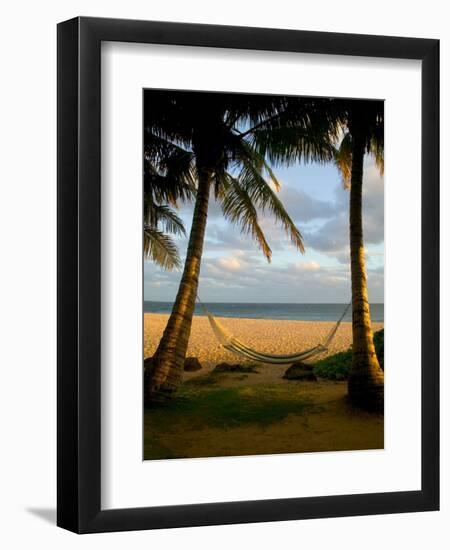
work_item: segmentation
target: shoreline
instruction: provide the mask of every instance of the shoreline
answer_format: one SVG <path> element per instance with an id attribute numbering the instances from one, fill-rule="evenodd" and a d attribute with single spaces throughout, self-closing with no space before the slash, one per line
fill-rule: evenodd
<path id="1" fill-rule="evenodd" d="M 342 303 L 328 303 L 320 304 L 310 303 L 293 304 L 275 303 L 259 304 L 248 302 L 225 303 L 221 302 L 205 302 L 203 304 L 208 312 L 216 318 L 261 320 L 278 321 L 332 322 L 336 322 L 341 316 L 345 308 L 350 304 Z M 169 308 L 159 309 L 156 307 L 152 309 L 146 310 L 144 305 L 143 315 L 170 315 L 173 303 Z M 372 323 L 384 323 L 384 310 L 379 311 L 371 311 Z M 206 310 L 197 304 L 192 317 L 207 317 Z M 292 306 L 302 306 L 301 311 L 283 309 L 285 305 Z M 351 310 L 349 310 L 345 317 L 345 322 L 351 322 Z M 384 306 L 384 303 L 372 303 L 371 307 Z M 308 319 L 308 307 L 313 306 L 313 309 L 309 311 L 311 317 Z M 325 308 L 321 313 L 316 308 L 322 306 Z M 259 309 L 251 306 L 263 306 Z M 275 306 L 279 309 L 273 309 L 269 306 Z"/>
<path id="2" fill-rule="evenodd" d="M 336 322 L 328 321 L 283 320 L 275 319 L 261 319 L 234 317 L 215 317 L 225 328 L 244 343 L 261 352 L 285 354 L 294 353 L 315 346 L 323 340 Z M 203 315 L 196 315 L 193 319 L 187 357 L 197 357 L 204 368 L 198 372 L 203 374 L 221 362 L 247 364 L 255 362 L 236 355 L 224 349 L 217 340 L 212 331 L 207 317 Z M 144 358 L 151 356 L 155 351 L 167 322 L 169 315 L 157 313 L 144 313 L 143 321 L 144 333 Z M 327 352 L 321 358 L 346 350 L 350 347 L 352 340 L 352 326 L 350 321 L 343 321 L 340 326 Z M 260 363 L 262 370 L 279 371 L 281 367 Z M 371 324 L 374 332 L 383 328 L 384 323 L 376 322 Z M 187 379 L 198 373 L 185 373 Z M 287 366 L 281 366 L 284 371 Z"/>

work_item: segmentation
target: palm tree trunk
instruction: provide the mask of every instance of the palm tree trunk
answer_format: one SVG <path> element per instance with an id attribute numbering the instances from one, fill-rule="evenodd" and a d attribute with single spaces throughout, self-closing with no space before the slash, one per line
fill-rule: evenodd
<path id="1" fill-rule="evenodd" d="M 368 297 L 362 222 L 362 199 L 363 165 L 365 146 L 365 140 L 364 133 L 360 130 L 353 128 L 352 137 L 352 164 L 350 202 L 350 242 L 351 264 L 352 294 L 352 311 L 353 353 L 352 366 L 348 380 L 348 391 L 350 399 L 356 406 L 373 411 L 383 411 L 384 405 L 384 374 L 379 365 L 374 346 Z"/>
<path id="2" fill-rule="evenodd" d="M 211 178 L 211 170 L 198 168 L 198 187 L 186 259 L 180 285 L 172 311 L 158 348 L 150 361 L 150 367 L 145 377 L 145 399 L 148 403 L 158 395 L 163 395 L 168 397 L 176 391 L 181 383 L 195 305 L 207 218 Z"/>

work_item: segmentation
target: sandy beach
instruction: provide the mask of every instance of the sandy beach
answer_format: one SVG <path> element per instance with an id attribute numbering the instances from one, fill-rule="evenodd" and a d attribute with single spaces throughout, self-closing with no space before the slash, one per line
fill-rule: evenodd
<path id="1" fill-rule="evenodd" d="M 235 336 L 248 345 L 259 351 L 271 353 L 286 354 L 292 353 L 313 347 L 323 340 L 335 323 L 330 322 L 253 319 L 233 318 L 219 318 L 220 323 Z M 243 364 L 251 362 L 235 355 L 221 347 L 212 331 L 207 318 L 203 316 L 194 316 L 193 321 L 187 356 L 198 358 L 205 370 L 199 371 L 203 374 L 221 362 L 239 363 Z M 144 313 L 144 356 L 149 357 L 154 353 L 167 322 L 168 315 L 160 314 Z M 331 354 L 348 349 L 352 342 L 351 323 L 345 321 L 340 326 L 327 354 Z M 270 372 L 282 370 L 286 370 L 286 366 L 261 365 L 261 368 Z M 373 331 L 383 328 L 382 323 L 373 323 Z M 186 379 L 199 374 L 186 373 Z"/>

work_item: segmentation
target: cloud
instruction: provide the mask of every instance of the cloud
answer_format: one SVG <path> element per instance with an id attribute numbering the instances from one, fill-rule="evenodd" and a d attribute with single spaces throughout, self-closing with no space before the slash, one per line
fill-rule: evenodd
<path id="1" fill-rule="evenodd" d="M 208 221 L 205 238 L 205 249 L 215 251 L 226 251 L 241 248 L 248 250 L 258 250 L 257 245 L 250 235 L 242 232 L 239 225 L 233 225 L 224 219 L 220 205 L 211 197 L 208 213 Z M 284 205 L 291 219 L 302 229 L 307 224 L 319 220 L 326 220 L 335 215 L 335 207 L 331 202 L 314 198 L 303 191 L 290 184 L 282 186 L 278 196 Z M 289 238 L 279 224 L 275 223 L 274 217 L 267 212 L 259 212 L 259 223 L 262 228 L 270 247 L 274 250 L 281 250 L 291 247 Z M 193 204 L 185 204 L 180 212 L 188 234 L 190 229 L 193 212 Z M 176 238 L 181 250 L 187 246 L 187 237 Z"/>
<path id="2" fill-rule="evenodd" d="M 220 267 L 228 271 L 238 271 L 238 270 L 242 269 L 242 264 L 237 257 L 229 257 L 227 258 L 219 258 L 217 262 Z"/>
<path id="3" fill-rule="evenodd" d="M 296 223 L 301 224 L 317 219 L 326 219 L 333 215 L 333 205 L 329 202 L 313 198 L 302 190 L 291 186 L 283 185 L 278 196 L 283 203 L 289 215 Z"/>
<path id="4" fill-rule="evenodd" d="M 310 261 L 306 262 L 300 262 L 296 264 L 295 265 L 295 269 L 300 272 L 305 271 L 311 272 L 312 271 L 316 271 L 320 270 L 320 264 L 317 262 L 313 261 Z"/>
<path id="5" fill-rule="evenodd" d="M 334 256 L 337 260 L 343 263 L 348 262 L 349 256 L 349 191 L 342 188 L 336 189 L 333 215 L 321 225 L 311 229 L 306 228 L 303 232 L 306 247 Z M 378 173 L 373 161 L 369 160 L 365 164 L 363 187 L 363 229 L 365 245 L 378 244 L 382 243 L 384 239 L 384 188 L 383 179 Z"/>
<path id="6" fill-rule="evenodd" d="M 224 257 L 212 258 L 206 258 L 201 268 L 201 279 L 209 279 L 229 281 L 233 284 L 237 284 L 241 285 L 244 281 L 253 283 L 255 279 L 253 270 L 258 268 L 259 262 L 259 258 L 248 254 L 242 250 L 236 250 Z"/>
<path id="7" fill-rule="evenodd" d="M 343 189 L 337 176 L 330 182 L 329 174 L 322 187 L 320 179 L 321 200 L 314 198 L 295 186 L 295 181 L 283 186 L 280 197 L 301 231 L 305 241 L 306 253 L 303 257 L 291 244 L 283 229 L 276 225 L 271 216 L 260 216 L 260 224 L 273 251 L 272 264 L 268 263 L 250 236 L 242 233 L 239 228 L 224 220 L 219 207 L 212 201 L 208 221 L 201 269 L 199 295 L 205 301 L 280 302 L 345 302 L 350 299 L 349 230 L 348 212 L 349 204 L 349 191 Z M 382 302 L 384 289 L 383 249 L 384 233 L 384 192 L 383 179 L 379 176 L 373 161 L 365 161 L 363 192 L 363 218 L 370 302 Z M 178 272 L 166 272 L 146 261 L 144 271 L 144 293 L 147 300 L 173 301 L 182 275 Z M 192 206 L 180 210 L 189 231 L 191 220 Z M 177 239 L 183 262 L 187 247 L 187 238 Z"/>
<path id="8" fill-rule="evenodd" d="M 279 195 L 290 215 L 301 231 L 307 251 L 312 250 L 324 253 L 342 263 L 349 263 L 349 190 L 343 189 L 340 182 L 335 184 L 332 200 L 327 201 L 314 199 L 307 194 L 291 186 L 284 186 Z M 382 243 L 384 239 L 384 191 L 383 178 L 379 176 L 373 161 L 369 160 L 365 163 L 363 191 L 363 219 L 364 239 L 366 245 L 376 245 Z M 240 248 L 246 251 L 260 253 L 256 244 L 248 234 L 243 234 L 238 226 L 234 226 L 224 221 L 222 217 L 214 217 L 208 221 L 205 244 L 205 250 L 226 252 Z M 296 252 L 283 229 L 274 220 L 269 214 L 260 214 L 259 223 L 274 254 L 274 258 L 282 251 Z"/>
<path id="9" fill-rule="evenodd" d="M 279 302 L 298 302 L 346 302 L 350 297 L 350 270 L 348 265 L 324 266 L 314 261 L 294 262 L 283 265 L 268 264 L 257 257 L 249 257 L 239 249 L 227 257 L 213 258 L 204 258 L 201 270 L 199 294 L 203 301 Z M 146 300 L 173 300 L 177 292 L 181 274 L 174 272 L 164 272 L 157 277 L 158 268 L 150 264 L 145 270 L 144 288 Z M 382 267 L 372 268 L 368 268 L 369 299 L 373 302 L 383 302 L 384 272 Z M 157 288 L 153 285 L 158 282 Z"/>
<path id="10" fill-rule="evenodd" d="M 242 233 L 239 227 L 226 223 L 214 223 L 210 222 L 207 226 L 205 241 L 205 250 L 212 251 L 219 251 L 223 252 L 232 251 L 238 249 L 243 249 L 249 251 L 253 251 L 257 250 L 257 246 L 255 242 L 248 234 Z"/>
<path id="11" fill-rule="evenodd" d="M 305 192 L 298 186 L 293 185 L 292 183 L 288 185 L 281 182 L 281 190 L 277 194 L 278 198 L 282 201 L 291 218 L 295 221 L 300 222 L 307 222 L 316 219 L 328 218 L 332 213 L 332 206 L 329 202 L 315 198 Z M 211 196 L 208 212 L 208 218 L 211 220 L 221 219 L 223 215 L 220 204 Z M 191 216 L 193 211 L 193 207 L 191 204 L 186 210 Z"/>

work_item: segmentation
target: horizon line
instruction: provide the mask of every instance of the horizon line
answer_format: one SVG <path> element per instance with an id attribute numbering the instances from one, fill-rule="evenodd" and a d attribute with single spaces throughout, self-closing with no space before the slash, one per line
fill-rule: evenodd
<path id="1" fill-rule="evenodd" d="M 350 303 L 346 301 L 344 302 L 252 302 L 230 301 L 205 301 L 205 303 L 226 304 L 249 304 L 253 305 L 258 304 L 270 305 L 268 304 L 287 305 L 331 305 L 329 304 L 344 305 Z M 173 301 L 167 300 L 149 300 L 144 298 L 143 302 L 164 303 L 169 303 L 174 304 L 174 299 Z M 370 302 L 369 300 L 369 304 L 378 305 L 384 305 L 384 302 Z"/>

